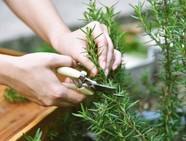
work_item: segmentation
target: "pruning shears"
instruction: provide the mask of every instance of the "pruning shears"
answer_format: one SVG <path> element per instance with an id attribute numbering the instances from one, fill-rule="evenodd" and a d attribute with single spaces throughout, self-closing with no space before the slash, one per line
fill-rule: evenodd
<path id="1" fill-rule="evenodd" d="M 90 78 L 87 77 L 87 72 L 83 71 L 80 71 L 76 69 L 68 67 L 61 67 L 57 69 L 57 71 L 58 73 L 67 77 L 69 77 L 73 80 L 74 84 L 68 84 L 67 87 L 78 90 L 87 95 L 93 95 L 95 91 L 96 92 L 111 93 L 113 93 L 116 89 L 115 87 L 111 87 L 109 86 L 100 84 L 95 81 L 90 79 Z"/>

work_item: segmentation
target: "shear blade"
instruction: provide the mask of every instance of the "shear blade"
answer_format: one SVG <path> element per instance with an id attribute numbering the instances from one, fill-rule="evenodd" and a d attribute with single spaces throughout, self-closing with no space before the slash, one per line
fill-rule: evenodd
<path id="1" fill-rule="evenodd" d="M 98 84 L 94 84 L 94 88 L 96 92 L 97 91 L 105 93 L 114 93 L 116 89 L 115 87 L 111 87 L 104 85 Z"/>
<path id="2" fill-rule="evenodd" d="M 106 93 L 114 93 L 116 89 L 115 87 L 112 87 L 100 84 L 95 81 L 92 80 L 86 77 L 84 80 L 84 82 L 87 86 L 95 91 Z"/>

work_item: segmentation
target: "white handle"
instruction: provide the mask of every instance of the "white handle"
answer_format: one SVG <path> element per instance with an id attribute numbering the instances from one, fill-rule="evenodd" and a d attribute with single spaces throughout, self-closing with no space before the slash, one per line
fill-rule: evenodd
<path id="1" fill-rule="evenodd" d="M 86 72 L 83 71 L 81 72 L 75 69 L 68 67 L 61 67 L 57 69 L 57 72 L 62 75 L 69 77 L 78 79 L 82 74 L 83 73 L 85 75 L 87 75 Z M 79 88 L 74 84 L 64 83 L 62 84 L 69 88 L 79 91 L 84 94 L 87 95 L 93 95 L 94 93 L 93 91 L 89 89 L 84 87 Z"/>
<path id="2" fill-rule="evenodd" d="M 79 78 L 81 74 L 81 72 L 75 69 L 68 67 L 61 67 L 57 69 L 57 71 L 58 73 L 68 77 L 75 78 Z"/>

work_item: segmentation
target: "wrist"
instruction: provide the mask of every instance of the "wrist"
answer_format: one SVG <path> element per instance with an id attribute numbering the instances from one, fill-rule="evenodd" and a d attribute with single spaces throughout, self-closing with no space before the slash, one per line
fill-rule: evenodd
<path id="1" fill-rule="evenodd" d="M 56 51 L 63 52 L 63 50 L 64 50 L 62 45 L 63 41 L 63 37 L 64 38 L 66 34 L 71 33 L 70 29 L 65 26 L 66 27 L 62 26 L 61 27 L 55 28 L 53 28 L 49 34 L 49 42 L 51 45 Z"/>
<path id="2" fill-rule="evenodd" d="M 9 79 L 8 79 L 11 75 L 12 74 L 14 73 L 14 70 L 12 69 L 16 60 L 17 57 L 10 56 L 6 55 L 0 55 L 0 84 L 5 84 L 5 85 L 7 84 Z"/>

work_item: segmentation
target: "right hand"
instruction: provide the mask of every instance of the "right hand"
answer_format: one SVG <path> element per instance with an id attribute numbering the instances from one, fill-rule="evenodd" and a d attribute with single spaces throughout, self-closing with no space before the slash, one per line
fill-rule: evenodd
<path id="1" fill-rule="evenodd" d="M 80 103 L 85 97 L 84 95 L 79 92 L 76 91 L 68 88 L 63 85 L 52 70 L 52 69 L 56 69 L 58 67 L 64 66 L 69 67 L 74 65 L 75 63 L 73 59 L 71 57 L 67 56 L 50 53 L 32 53 L 34 54 L 30 54 L 19 57 L 10 57 L 8 62 L 3 68 L 4 72 L 3 77 L 1 77 L 3 83 L 15 89 L 30 100 L 42 105 L 49 106 L 71 106 Z"/>

